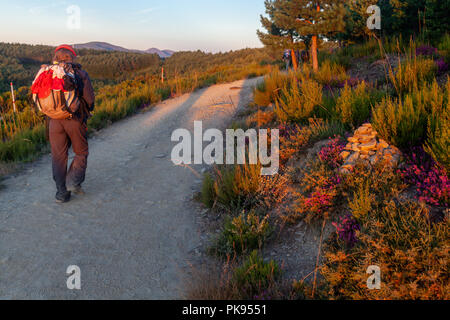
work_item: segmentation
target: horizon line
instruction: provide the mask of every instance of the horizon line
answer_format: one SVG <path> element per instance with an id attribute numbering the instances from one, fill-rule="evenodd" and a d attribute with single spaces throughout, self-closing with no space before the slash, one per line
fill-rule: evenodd
<path id="1" fill-rule="evenodd" d="M 145 53 L 146 50 L 155 49 L 162 51 L 167 51 L 167 50 L 175 52 L 193 52 L 200 51 L 206 53 L 210 53 L 214 54 L 226 52 L 243 50 L 248 49 L 257 49 L 264 48 L 264 46 L 256 47 L 245 47 L 237 49 L 228 49 L 213 51 L 209 51 L 202 49 L 187 49 L 177 50 L 171 49 L 165 48 L 167 49 L 161 49 L 155 46 L 147 49 L 132 49 L 118 44 L 114 44 L 109 42 L 103 41 L 87 41 L 89 42 L 77 43 L 66 43 L 72 46 L 80 45 L 84 45 L 92 43 L 102 43 L 107 44 L 131 51 L 136 51 L 140 52 Z M 0 41 L 0 43 L 13 44 L 19 44 L 35 46 L 41 46 L 56 47 L 61 44 L 53 45 L 54 44 L 37 43 L 15 42 Z M 88 50 L 94 50 L 103 51 L 98 49 L 91 49 L 85 48 Z M 109 50 L 103 50 L 106 51 L 111 51 Z"/>

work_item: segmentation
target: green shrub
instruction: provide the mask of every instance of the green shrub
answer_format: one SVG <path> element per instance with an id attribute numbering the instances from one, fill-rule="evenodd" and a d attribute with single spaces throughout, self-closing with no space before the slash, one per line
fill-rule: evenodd
<path id="1" fill-rule="evenodd" d="M 356 192 L 354 192 L 353 197 L 349 202 L 349 207 L 353 216 L 354 217 L 359 220 L 366 216 L 372 211 L 374 202 L 375 202 L 375 198 L 373 194 L 371 194 L 370 187 L 368 181 L 364 183 L 360 183 L 358 187 Z"/>
<path id="2" fill-rule="evenodd" d="M 216 168 L 214 178 L 208 175 L 205 176 L 202 189 L 201 198 L 204 204 L 211 207 L 215 204 L 227 210 L 234 211 L 239 211 L 245 207 L 249 206 L 253 200 L 258 190 L 261 176 L 260 173 L 260 166 L 256 165 L 237 165 L 232 167 L 222 166 Z"/>
<path id="3" fill-rule="evenodd" d="M 335 63 L 333 63 L 328 60 L 326 60 L 321 66 L 318 72 L 314 73 L 314 79 L 324 86 L 329 86 L 333 87 L 338 86 L 348 80 L 349 78 L 344 67 Z"/>
<path id="4" fill-rule="evenodd" d="M 206 173 L 204 176 L 201 193 L 201 200 L 203 204 L 209 208 L 211 208 L 214 206 L 215 200 L 214 181 L 210 174 Z"/>
<path id="5" fill-rule="evenodd" d="M 275 100 L 275 113 L 280 121 L 297 122 L 303 122 L 311 117 L 315 107 L 322 105 L 323 99 L 322 86 L 312 79 L 303 78 L 300 82 L 293 78 L 286 84 L 284 86 L 280 92 L 280 96 Z"/>
<path id="6" fill-rule="evenodd" d="M 254 102 L 259 106 L 268 106 L 275 102 L 277 96 L 279 91 L 284 85 L 288 81 L 289 77 L 293 76 L 292 74 L 288 75 L 283 74 L 277 70 L 276 70 L 269 74 L 265 76 L 264 81 L 260 82 L 255 89 L 254 94 Z"/>
<path id="7" fill-rule="evenodd" d="M 419 89 L 414 89 L 413 92 L 406 94 L 404 99 L 396 99 L 386 98 L 373 109 L 373 124 L 381 137 L 398 147 L 405 147 L 421 145 L 427 139 L 427 132 L 432 140 L 445 142 L 445 130 L 440 130 L 440 126 L 445 122 L 445 115 L 447 115 L 446 106 L 449 100 L 448 96 L 450 91 L 447 85 L 447 90 L 439 87 L 436 81 L 430 85 L 426 85 Z M 441 148 L 445 148 L 443 144 L 435 150 Z M 442 135 L 442 139 L 438 138 Z"/>
<path id="8" fill-rule="evenodd" d="M 445 57 L 447 62 L 450 62 L 450 34 L 446 33 L 442 38 L 438 46 L 438 49 L 443 52 L 442 53 Z"/>
<path id="9" fill-rule="evenodd" d="M 446 103 L 442 100 L 437 99 L 433 101 L 437 103 L 435 108 L 433 108 L 428 121 L 428 139 L 424 147 L 425 151 L 431 155 L 435 161 L 444 166 L 447 172 L 450 172 L 450 82 L 447 82 L 447 94 Z M 443 107 L 439 109 L 439 105 Z"/>
<path id="10" fill-rule="evenodd" d="M 345 70 L 351 69 L 353 57 L 350 56 L 346 54 L 343 54 L 341 50 L 340 50 L 336 53 L 330 53 L 322 51 L 319 52 L 319 65 L 321 65 L 327 61 L 327 60 L 332 64 L 338 65 L 342 66 Z"/>
<path id="11" fill-rule="evenodd" d="M 380 49 L 378 42 L 372 38 L 360 44 L 356 44 L 344 47 L 338 51 L 337 56 L 348 57 L 352 59 L 359 58 L 367 57 L 375 55 L 379 59 L 381 58 Z"/>
<path id="12" fill-rule="evenodd" d="M 40 154 L 47 144 L 44 125 L 38 125 L 31 129 L 21 131 L 16 133 L 13 138 L 9 140 L 4 142 L 0 141 L 0 161 L 4 162 L 25 161 L 29 161 L 33 160 L 36 156 Z"/>
<path id="13" fill-rule="evenodd" d="M 337 136 L 344 136 L 346 131 L 343 125 L 340 121 L 332 120 L 326 120 L 314 118 L 309 120 L 309 126 L 310 133 L 309 142 L 312 143 Z"/>
<path id="14" fill-rule="evenodd" d="M 404 101 L 397 99 L 385 98 L 373 111 L 373 124 L 380 136 L 394 145 L 400 148 L 407 148 L 412 146 L 416 146 L 422 143 L 426 134 L 427 118 L 426 111 L 423 104 L 415 104 L 412 95 L 407 95 Z"/>
<path id="15" fill-rule="evenodd" d="M 255 249 L 240 267 L 236 268 L 233 277 L 234 280 L 243 293 L 244 291 L 248 299 L 253 299 L 255 295 L 259 294 L 273 285 L 281 277 L 281 271 L 276 262 L 272 261 L 268 262 L 264 262 L 263 258 L 259 254 Z"/>
<path id="16" fill-rule="evenodd" d="M 346 84 L 339 97 L 336 104 L 336 110 L 342 122 L 350 129 L 355 129 L 361 125 L 371 117 L 371 108 L 382 99 L 382 93 L 369 89 L 364 81 L 354 89 Z"/>
<path id="17" fill-rule="evenodd" d="M 389 72 L 390 79 L 396 90 L 399 95 L 418 89 L 424 84 L 432 82 L 437 71 L 437 67 L 433 59 L 426 59 L 417 57 L 414 53 L 412 56 L 407 56 L 406 60 L 401 62 L 395 71 L 391 70 Z"/>
<path id="18" fill-rule="evenodd" d="M 269 219 L 268 215 L 262 219 L 254 213 L 254 210 L 249 213 L 243 212 L 237 217 L 228 219 L 225 224 L 224 229 L 213 248 L 214 252 L 220 255 L 242 254 L 252 250 L 261 248 L 271 232 L 271 227 L 268 220 Z"/>

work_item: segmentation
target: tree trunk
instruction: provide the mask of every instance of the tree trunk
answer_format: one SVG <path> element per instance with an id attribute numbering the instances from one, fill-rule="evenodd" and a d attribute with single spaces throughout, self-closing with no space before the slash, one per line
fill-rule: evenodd
<path id="1" fill-rule="evenodd" d="M 293 65 L 294 70 L 297 70 L 298 68 L 298 63 L 297 58 L 295 52 L 295 50 L 293 49 L 291 49 L 291 54 Z"/>
<path id="2" fill-rule="evenodd" d="M 312 39 L 311 53 L 313 68 L 314 72 L 317 72 L 319 69 L 318 58 L 318 54 L 317 45 L 318 47 L 317 40 L 318 36 L 313 36 Z"/>
<path id="3" fill-rule="evenodd" d="M 318 35 L 314 35 L 312 38 L 312 49 L 311 47 L 312 53 L 312 57 L 313 71 L 316 72 L 319 70 L 318 55 Z M 316 9 L 317 7 L 317 12 L 320 12 L 320 3 L 317 3 Z"/>

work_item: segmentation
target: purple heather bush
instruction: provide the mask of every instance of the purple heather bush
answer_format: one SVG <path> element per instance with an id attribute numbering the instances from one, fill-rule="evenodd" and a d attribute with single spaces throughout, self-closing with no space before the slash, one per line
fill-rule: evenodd
<path id="1" fill-rule="evenodd" d="M 351 214 L 347 214 L 345 217 L 341 217 L 339 223 L 333 223 L 339 236 L 339 239 L 344 242 L 349 248 L 353 248 L 358 241 L 356 233 L 358 231 L 360 231 L 360 226 L 356 220 Z"/>
<path id="2" fill-rule="evenodd" d="M 433 206 L 440 206 L 449 208 L 450 194 L 450 181 L 445 170 L 425 153 L 422 148 L 416 148 L 416 151 L 412 152 L 410 159 L 408 159 L 407 164 L 404 169 L 400 169 L 400 173 L 405 182 L 415 187 L 417 194 L 417 199 L 420 201 Z"/>
<path id="3" fill-rule="evenodd" d="M 441 57 L 434 63 L 436 63 L 438 71 L 438 74 L 443 74 L 449 70 L 449 66 L 445 61 L 443 57 Z"/>
<path id="4" fill-rule="evenodd" d="M 320 151 L 318 155 L 320 160 L 328 165 L 332 168 L 337 168 L 341 166 L 342 164 L 342 160 L 340 156 L 340 154 L 344 151 L 345 147 L 345 145 L 342 141 L 340 137 L 335 137 L 331 142 Z"/>
<path id="5" fill-rule="evenodd" d="M 438 49 L 434 47 L 428 45 L 424 45 L 419 47 L 416 49 L 416 55 L 428 56 L 432 56 L 437 54 L 438 53 Z"/>

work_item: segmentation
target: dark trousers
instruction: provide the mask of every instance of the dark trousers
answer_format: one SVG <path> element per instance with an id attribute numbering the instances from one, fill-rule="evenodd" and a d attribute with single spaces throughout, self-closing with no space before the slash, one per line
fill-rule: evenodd
<path id="1" fill-rule="evenodd" d="M 51 119 L 49 125 L 49 135 L 52 154 L 52 159 L 53 177 L 56 183 L 58 193 L 63 193 L 67 192 L 67 185 L 72 186 L 79 186 L 84 182 L 89 152 L 87 136 L 87 124 L 75 119 L 65 120 L 57 120 Z M 76 156 L 67 172 L 68 158 L 68 151 L 71 145 Z"/>

